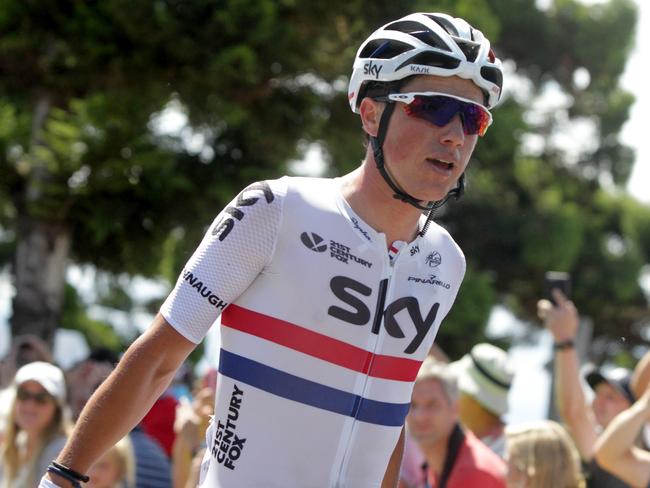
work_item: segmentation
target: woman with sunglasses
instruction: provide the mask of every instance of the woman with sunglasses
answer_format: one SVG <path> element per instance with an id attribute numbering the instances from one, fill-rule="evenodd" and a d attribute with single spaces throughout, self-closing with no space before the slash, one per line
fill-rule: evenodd
<path id="1" fill-rule="evenodd" d="M 501 92 L 501 65 L 483 34 L 461 19 L 438 13 L 415 13 L 381 27 L 358 49 L 347 96 L 370 142 L 360 167 L 341 178 L 283 178 L 250 184 L 216 218 L 150 327 L 134 344 L 84 408 L 74 434 L 40 486 L 79 486 L 92 462 L 137 422 L 172 380 L 175 371 L 219 317 L 221 341 L 215 412 L 206 437 L 207 448 L 200 468 L 200 487 L 394 487 L 397 483 L 406 416 L 417 371 L 455 299 L 466 269 L 464 256 L 447 231 L 432 220 L 434 210 L 451 195 L 461 195 L 463 175 L 479 137 L 484 135 L 492 119 L 489 110 L 498 103 Z"/>
<path id="2" fill-rule="evenodd" d="M 66 418 L 65 385 L 63 372 L 57 366 L 44 362 L 31 362 L 20 368 L 16 373 L 13 385 L 15 393 L 2 443 L 0 447 L 0 488 L 32 488 L 46 471 L 49 463 L 59 452 L 65 443 L 68 426 Z"/>

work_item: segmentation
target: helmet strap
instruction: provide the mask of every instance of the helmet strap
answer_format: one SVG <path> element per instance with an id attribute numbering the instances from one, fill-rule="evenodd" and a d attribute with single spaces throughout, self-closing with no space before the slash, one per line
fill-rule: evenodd
<path id="1" fill-rule="evenodd" d="M 383 145 L 389 124 L 389 120 L 394 110 L 395 106 L 395 102 L 387 102 L 380 119 L 377 136 L 370 136 L 370 140 L 372 147 L 376 166 L 384 180 L 394 192 L 393 198 L 408 203 L 417 208 L 424 211 L 430 210 L 429 204 L 423 206 L 421 201 L 413 197 L 399 188 L 395 181 L 391 177 L 386 170 L 383 149 Z"/>
<path id="2" fill-rule="evenodd" d="M 460 198 L 464 191 L 464 173 L 460 176 L 456 187 L 451 190 L 443 199 L 436 201 L 431 201 L 424 203 L 402 190 L 396 183 L 386 170 L 383 149 L 383 145 L 389 125 L 389 120 L 394 110 L 395 106 L 395 102 L 387 102 L 380 119 L 377 135 L 368 137 L 372 146 L 376 167 L 385 181 L 394 192 L 394 198 L 409 204 L 420 210 L 428 212 L 426 222 L 419 234 L 422 236 L 426 231 L 435 211 L 443 205 L 452 196 L 456 199 Z"/>

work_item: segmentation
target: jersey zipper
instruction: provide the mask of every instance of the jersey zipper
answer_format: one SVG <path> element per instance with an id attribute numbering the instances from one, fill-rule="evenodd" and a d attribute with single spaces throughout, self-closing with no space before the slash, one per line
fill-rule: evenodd
<path id="1" fill-rule="evenodd" d="M 372 358 L 360 393 L 360 397 L 364 397 L 368 385 L 369 373 L 372 368 L 372 363 L 377 353 L 378 348 L 383 341 L 385 334 L 382 334 L 382 326 L 385 304 L 390 286 L 390 281 L 394 271 L 394 266 L 400 253 L 398 253 L 391 261 L 387 253 L 384 255 L 382 275 L 379 285 L 377 304 L 372 326 L 371 333 L 375 335 L 375 340 L 372 349 Z M 343 488 L 348 465 L 351 453 L 352 442 L 358 421 L 355 416 L 347 434 L 347 439 L 345 443 L 344 453 L 339 465 L 339 470 L 335 485 L 335 488 Z"/>

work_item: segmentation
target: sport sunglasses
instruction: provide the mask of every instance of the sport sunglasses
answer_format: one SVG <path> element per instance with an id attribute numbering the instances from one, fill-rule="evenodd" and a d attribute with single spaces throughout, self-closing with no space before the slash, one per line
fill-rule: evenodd
<path id="1" fill-rule="evenodd" d="M 407 115 L 428 121 L 439 127 L 447 125 L 456 114 L 460 114 L 465 135 L 476 135 L 483 136 L 492 122 L 492 115 L 486 107 L 471 100 L 445 93 L 433 92 L 414 92 L 412 93 L 395 93 L 382 97 L 376 97 L 375 100 L 383 102 L 400 102 L 406 104 L 405 109 Z"/>

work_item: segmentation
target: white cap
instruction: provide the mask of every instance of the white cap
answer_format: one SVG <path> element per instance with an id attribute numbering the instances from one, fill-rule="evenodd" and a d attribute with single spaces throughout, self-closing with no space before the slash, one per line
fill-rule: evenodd
<path id="1" fill-rule="evenodd" d="M 17 387 L 28 381 L 33 381 L 38 383 L 51 395 L 55 398 L 60 405 L 65 405 L 66 391 L 64 375 L 61 369 L 54 365 L 46 362 L 38 361 L 29 363 L 21 367 L 15 374 L 14 382 Z"/>
<path id="2" fill-rule="evenodd" d="M 508 394 L 514 374 L 506 352 L 499 348 L 490 344 L 482 343 L 474 346 L 469 353 L 450 365 L 457 377 L 460 391 L 472 397 L 480 404 L 492 413 L 501 416 L 508 412 Z"/>

